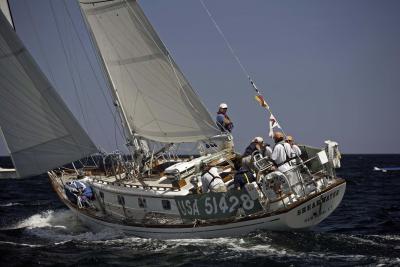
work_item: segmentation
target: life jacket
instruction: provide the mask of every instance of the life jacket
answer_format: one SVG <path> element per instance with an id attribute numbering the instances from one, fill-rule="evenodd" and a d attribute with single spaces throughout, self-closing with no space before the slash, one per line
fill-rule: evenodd
<path id="1" fill-rule="evenodd" d="M 211 193 L 213 188 L 214 187 L 211 187 L 212 182 L 216 179 L 218 178 L 222 180 L 222 178 L 218 176 L 215 176 L 208 170 L 204 172 L 203 171 L 202 176 L 208 173 L 210 175 L 213 177 L 211 180 L 208 184 L 207 188 Z"/>
<path id="2" fill-rule="evenodd" d="M 248 148 L 246 148 L 244 153 L 243 156 L 244 157 L 251 155 L 252 155 L 253 152 L 257 150 L 256 144 L 257 143 L 253 142 L 248 146 L 246 147 Z"/>
<path id="3" fill-rule="evenodd" d="M 293 165 L 291 164 L 291 160 L 295 158 L 295 157 L 292 158 L 289 154 L 287 150 L 286 151 L 285 142 L 283 141 L 281 141 L 277 143 L 274 148 L 274 150 L 276 146 L 281 145 L 282 145 L 285 152 L 286 158 L 284 161 L 279 164 L 278 165 L 275 161 L 274 164 L 277 166 L 275 167 L 279 167 L 287 163 L 289 163 L 289 165 Z"/>
<path id="4" fill-rule="evenodd" d="M 229 122 L 228 124 L 223 123 L 221 126 L 221 124 L 217 122 L 218 126 L 219 126 L 221 131 L 227 131 L 231 132 L 233 128 L 234 127 L 232 122 L 231 121 L 231 120 L 227 114 L 223 112 L 219 111 L 218 110 L 217 114 L 221 114 L 224 115 L 224 118 L 230 121 Z"/>
<path id="5" fill-rule="evenodd" d="M 234 180 L 235 186 L 240 186 L 241 188 L 245 186 L 245 184 L 248 184 L 256 180 L 254 176 L 250 171 L 246 169 L 240 168 L 238 172 L 235 175 Z"/>

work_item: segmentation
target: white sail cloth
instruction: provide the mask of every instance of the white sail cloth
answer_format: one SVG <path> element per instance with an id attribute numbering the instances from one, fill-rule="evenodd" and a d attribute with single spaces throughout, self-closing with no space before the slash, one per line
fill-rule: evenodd
<path id="1" fill-rule="evenodd" d="M 12 26 L 14 29 L 14 25 L 12 20 L 11 13 L 9 6 L 8 0 L 0 0 L 0 8 L 4 15 Z"/>
<path id="2" fill-rule="evenodd" d="M 151 140 L 162 142 L 191 142 L 208 138 L 219 133 L 210 115 L 184 76 L 175 63 L 136 1 L 130 0 L 100 1 L 79 1 L 89 28 L 92 33 L 114 88 L 118 96 L 129 125 L 133 132 Z"/>
<path id="3" fill-rule="evenodd" d="M 20 177 L 36 175 L 81 158 L 97 151 L 95 146 L 73 116 L 34 61 L 15 33 L 4 15 L 0 11 L 0 126 L 17 171 Z"/>

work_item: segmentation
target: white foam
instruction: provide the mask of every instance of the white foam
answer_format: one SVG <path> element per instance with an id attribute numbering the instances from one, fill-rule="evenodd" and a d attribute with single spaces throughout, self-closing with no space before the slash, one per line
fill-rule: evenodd
<path id="1" fill-rule="evenodd" d="M 33 247 L 42 247 L 42 245 L 29 244 L 23 243 L 18 243 L 6 241 L 0 241 L 0 244 L 5 244 L 15 246 Z"/>
<path id="2" fill-rule="evenodd" d="M 72 211 L 68 210 L 64 210 L 56 211 L 50 210 L 32 216 L 15 225 L 13 228 L 25 228 L 26 233 L 42 238 L 54 241 L 56 245 L 75 240 L 84 241 L 109 240 L 121 236 L 120 232 L 109 229 L 105 229 L 104 231 L 94 232 L 87 228 L 80 222 Z"/>
<path id="3" fill-rule="evenodd" d="M 168 240 L 162 241 L 168 244 L 167 248 L 173 248 L 183 246 L 195 245 L 198 247 L 204 247 L 213 246 L 217 245 L 226 247 L 226 249 L 235 252 L 245 253 L 263 255 L 267 255 L 284 256 L 290 254 L 294 256 L 298 256 L 298 253 L 293 251 L 289 253 L 289 251 L 280 247 L 273 247 L 269 242 L 265 242 L 265 244 L 250 244 L 249 239 L 239 238 L 227 238 L 199 239 L 184 239 Z M 208 250 L 204 250 L 203 253 L 208 254 Z M 271 239 L 263 237 L 263 239 L 269 240 Z M 215 251 L 210 251 L 211 255 Z M 239 253 L 235 253 L 234 255 L 240 255 Z M 233 255 L 227 255 L 225 255 L 229 257 Z"/>
<path id="4" fill-rule="evenodd" d="M 41 213 L 40 214 L 36 214 L 18 223 L 15 228 L 26 228 L 30 229 L 48 227 L 62 228 L 65 229 L 69 226 L 71 226 L 76 223 L 75 217 L 71 211 L 67 210 L 58 211 L 54 212 L 53 210 L 49 210 Z"/>
<path id="5" fill-rule="evenodd" d="M 20 203 L 15 203 L 9 202 L 11 203 L 1 204 L 0 203 L 0 207 L 4 207 L 17 206 L 24 205 Z"/>
<path id="6" fill-rule="evenodd" d="M 398 235 L 371 235 L 369 236 L 374 237 L 380 239 L 389 240 L 396 241 L 400 241 L 400 236 Z"/>
<path id="7" fill-rule="evenodd" d="M 349 236 L 345 236 L 346 241 L 349 241 L 350 243 L 354 243 L 354 241 L 355 241 L 360 244 L 366 244 L 375 246 L 379 246 L 383 247 L 386 245 L 384 244 L 377 243 L 372 240 L 364 238 L 358 236 L 354 236 L 350 235 Z"/>

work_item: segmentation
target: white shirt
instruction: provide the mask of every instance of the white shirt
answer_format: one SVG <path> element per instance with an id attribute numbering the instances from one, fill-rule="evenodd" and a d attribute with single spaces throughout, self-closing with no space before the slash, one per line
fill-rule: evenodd
<path id="1" fill-rule="evenodd" d="M 299 156 L 301 155 L 301 151 L 299 147 L 298 146 L 294 144 L 293 146 L 292 144 L 292 148 L 291 146 L 293 153 L 294 151 L 294 156 Z"/>
<path id="2" fill-rule="evenodd" d="M 285 142 L 280 142 L 276 144 L 272 153 L 271 159 L 278 165 L 286 161 L 287 157 L 288 156 L 289 156 L 293 153 L 290 144 L 289 144 Z M 290 164 L 288 163 L 286 163 L 278 167 L 278 170 L 282 172 L 284 172 L 290 168 Z"/>
<path id="3" fill-rule="evenodd" d="M 212 169 L 216 167 L 214 167 L 209 170 L 209 171 L 205 173 L 201 176 L 202 190 L 203 193 L 206 193 L 210 191 L 212 192 L 213 190 L 221 186 L 225 186 L 224 182 L 223 181 L 219 176 L 214 175 L 216 178 L 214 179 L 213 175 L 211 175 L 212 172 L 213 174 L 213 170 Z"/>
<path id="4" fill-rule="evenodd" d="M 272 150 L 271 147 L 267 146 L 266 145 L 264 153 L 264 157 L 271 158 L 272 154 Z"/>

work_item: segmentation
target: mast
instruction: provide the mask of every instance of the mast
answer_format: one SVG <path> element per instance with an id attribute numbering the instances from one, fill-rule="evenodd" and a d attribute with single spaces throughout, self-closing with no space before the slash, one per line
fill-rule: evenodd
<path id="1" fill-rule="evenodd" d="M 83 11 L 79 4 L 79 0 L 78 0 L 78 4 L 81 16 L 82 17 L 89 34 L 90 39 L 93 46 L 96 51 L 97 56 L 101 61 L 100 65 L 102 70 L 106 77 L 107 82 L 113 97 L 114 106 L 115 106 L 120 117 L 125 134 L 126 144 L 127 147 L 132 156 L 136 157 L 140 156 L 136 154 L 143 154 L 147 153 L 146 149 L 143 147 L 142 142 L 144 142 L 134 131 L 130 125 L 119 96 L 118 91 L 113 82 L 104 60 L 94 36 L 94 34 L 90 27 L 86 17 L 83 13 Z"/>

